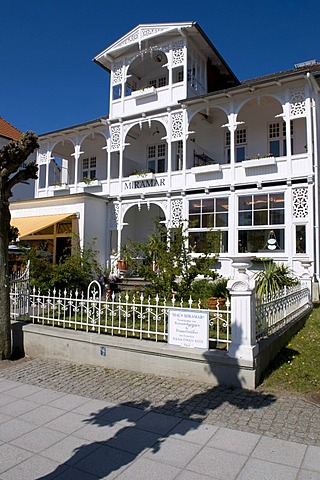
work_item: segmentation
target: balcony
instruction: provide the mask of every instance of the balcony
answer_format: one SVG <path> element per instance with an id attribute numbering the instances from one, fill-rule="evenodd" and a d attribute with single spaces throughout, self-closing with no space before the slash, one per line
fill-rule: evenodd
<path id="1" fill-rule="evenodd" d="M 157 94 L 157 91 L 155 87 L 154 86 L 150 86 L 139 90 L 132 91 L 131 95 L 133 98 L 140 99 L 152 96 Z"/>
<path id="2" fill-rule="evenodd" d="M 86 189 L 88 189 L 96 187 L 100 187 L 101 185 L 101 181 L 96 179 L 92 180 L 88 179 L 85 181 L 83 181 L 79 182 L 79 187 Z"/>
<path id="3" fill-rule="evenodd" d="M 242 166 L 246 169 L 262 167 L 274 165 L 276 165 L 276 161 L 275 157 L 271 156 L 266 156 L 268 157 L 254 157 L 250 159 L 242 161 Z"/>
<path id="4" fill-rule="evenodd" d="M 206 153 L 199 154 L 194 151 L 194 165 L 191 169 L 191 172 L 196 175 L 203 174 L 220 172 L 221 171 L 221 167 L 219 163 L 218 163 L 212 158 L 205 154 Z"/>

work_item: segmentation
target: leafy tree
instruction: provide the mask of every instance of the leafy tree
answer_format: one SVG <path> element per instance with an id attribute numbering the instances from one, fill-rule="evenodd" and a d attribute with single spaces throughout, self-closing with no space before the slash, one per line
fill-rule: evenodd
<path id="1" fill-rule="evenodd" d="M 217 236 L 220 236 L 219 232 L 208 232 L 206 249 L 206 252 L 198 256 L 194 256 L 193 247 L 189 245 L 188 238 L 182 225 L 174 229 L 168 229 L 162 225 L 158 225 L 154 233 L 151 235 L 146 243 L 139 243 L 131 242 L 129 247 L 131 250 L 131 256 L 130 267 L 140 276 L 150 283 L 149 291 L 151 295 L 158 294 L 165 297 L 170 297 L 174 291 L 179 298 L 187 298 L 190 294 L 191 286 L 195 278 L 199 275 L 211 276 L 215 277 L 216 275 L 213 269 L 216 259 L 214 254 L 217 253 Z"/>
<path id="2" fill-rule="evenodd" d="M 12 195 L 12 188 L 17 184 L 32 179 L 36 179 L 38 168 L 35 162 L 25 163 L 30 155 L 38 146 L 37 136 L 32 132 L 25 132 L 19 141 L 12 141 L 0 149 L 0 359 L 9 359 L 11 355 L 11 336 L 10 313 L 10 287 L 8 251 L 9 243 L 14 233 L 10 227 L 11 216 L 9 206 L 9 200 Z"/>
<path id="3" fill-rule="evenodd" d="M 24 259 L 25 261 L 30 260 L 30 265 L 29 284 L 31 288 L 35 287 L 41 291 L 41 292 L 46 293 L 48 289 L 50 289 L 52 285 L 52 281 L 54 273 L 54 266 L 51 261 L 48 255 L 44 254 L 46 253 L 38 250 L 34 248 L 29 249 L 31 250 L 25 252 Z"/>
<path id="4" fill-rule="evenodd" d="M 91 244 L 87 245 L 87 247 L 82 249 L 78 244 L 73 250 L 71 255 L 67 255 L 62 258 L 58 265 L 53 265 L 53 274 L 50 285 L 58 290 L 65 291 L 63 290 L 71 291 L 86 292 L 88 286 L 91 281 L 97 278 L 101 271 L 101 267 L 96 259 L 96 252 Z"/>
<path id="5" fill-rule="evenodd" d="M 43 294 L 54 288 L 62 291 L 67 290 L 68 292 L 78 290 L 78 292 L 85 292 L 90 282 L 102 273 L 102 269 L 96 258 L 97 253 L 94 249 L 94 244 L 90 244 L 82 249 L 79 245 L 79 239 L 75 239 L 76 246 L 73 247 L 72 255 L 64 255 L 58 264 L 53 264 L 45 253 L 32 248 L 26 255 L 26 259 L 30 260 L 30 286 L 40 290 Z"/>

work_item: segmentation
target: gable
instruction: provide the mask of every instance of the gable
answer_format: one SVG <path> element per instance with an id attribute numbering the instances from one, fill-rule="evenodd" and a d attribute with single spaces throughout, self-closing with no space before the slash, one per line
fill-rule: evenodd
<path id="1" fill-rule="evenodd" d="M 1 117 L 0 118 L 0 136 L 11 140 L 20 140 L 22 133 L 22 132 Z"/>

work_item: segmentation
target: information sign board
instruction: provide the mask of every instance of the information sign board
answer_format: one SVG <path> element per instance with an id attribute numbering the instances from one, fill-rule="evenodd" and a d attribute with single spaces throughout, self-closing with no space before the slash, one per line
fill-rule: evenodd
<path id="1" fill-rule="evenodd" d="M 178 346 L 197 349 L 209 349 L 209 312 L 190 310 L 186 309 L 176 310 L 170 309 L 168 313 L 168 344 Z"/>

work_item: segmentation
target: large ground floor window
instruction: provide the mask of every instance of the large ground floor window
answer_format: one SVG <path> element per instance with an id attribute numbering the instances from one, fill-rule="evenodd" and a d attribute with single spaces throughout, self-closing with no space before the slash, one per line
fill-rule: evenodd
<path id="1" fill-rule="evenodd" d="M 285 220 L 284 193 L 279 193 L 260 194 L 240 196 L 238 200 L 238 253 L 255 252 L 284 251 L 285 247 Z"/>
<path id="2" fill-rule="evenodd" d="M 213 250 L 212 253 L 224 253 L 228 251 L 228 225 L 229 221 L 228 202 L 228 197 L 217 197 L 215 198 L 193 199 L 189 201 L 189 243 L 194 249 L 195 253 L 204 253 Z"/>

